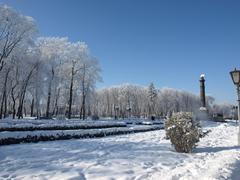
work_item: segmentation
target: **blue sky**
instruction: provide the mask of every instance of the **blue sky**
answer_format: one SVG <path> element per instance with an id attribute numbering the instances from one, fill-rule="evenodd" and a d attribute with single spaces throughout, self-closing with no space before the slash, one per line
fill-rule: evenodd
<path id="1" fill-rule="evenodd" d="M 93 55 L 99 59 L 102 69 L 102 75 L 104 82 L 97 85 L 99 88 L 128 82 L 147 86 L 150 82 L 154 82 L 157 87 L 170 87 L 189 91 L 198 94 L 199 88 L 199 77 L 202 73 L 206 74 L 206 88 L 207 94 L 214 96 L 218 102 L 235 102 L 235 91 L 229 75 L 229 71 L 236 67 L 240 68 L 240 1 L 230 0 L 203 0 L 199 1 L 195 0 L 158 0 L 94 0 L 41 0 L 37 1 L 25 0 L 0 0 L 1 4 L 6 4 L 16 9 L 22 13 L 31 16 L 36 20 L 39 30 L 39 36 L 67 36 L 72 41 L 84 41 L 88 44 Z"/>

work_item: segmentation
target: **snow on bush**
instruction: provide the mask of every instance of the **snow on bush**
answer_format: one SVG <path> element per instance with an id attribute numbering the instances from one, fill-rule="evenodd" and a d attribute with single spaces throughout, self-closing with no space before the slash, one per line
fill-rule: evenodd
<path id="1" fill-rule="evenodd" d="M 176 113 L 170 118 L 166 121 L 165 125 L 166 135 L 170 140 L 174 147 L 177 152 L 182 152 L 187 153 L 192 152 L 192 149 L 196 147 L 196 144 L 199 140 L 200 134 L 200 130 L 199 126 L 193 119 L 192 113 L 184 112 L 179 112 L 181 113 Z"/>

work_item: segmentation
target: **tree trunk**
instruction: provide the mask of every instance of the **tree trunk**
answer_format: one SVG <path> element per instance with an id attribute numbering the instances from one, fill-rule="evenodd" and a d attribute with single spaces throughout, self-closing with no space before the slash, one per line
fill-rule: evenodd
<path id="1" fill-rule="evenodd" d="M 15 105 L 16 107 L 16 101 L 14 99 L 12 107 L 13 110 L 12 115 L 13 119 L 15 119 L 16 114 L 16 110 Z"/>
<path id="2" fill-rule="evenodd" d="M 86 97 L 85 92 L 86 91 L 85 86 L 85 76 L 86 70 L 86 66 L 84 63 L 83 70 L 82 85 L 82 102 L 80 114 L 80 119 L 82 116 L 83 121 L 85 119 L 86 113 L 85 101 Z"/>
<path id="3" fill-rule="evenodd" d="M 25 104 L 25 103 L 24 101 L 23 107 L 25 118 L 27 116 L 27 112 Z"/>
<path id="4" fill-rule="evenodd" d="M 80 117 L 78 118 L 82 119 L 82 112 L 83 110 L 81 105 L 80 112 Z"/>
<path id="5" fill-rule="evenodd" d="M 51 98 L 52 82 L 54 77 L 54 70 L 52 66 L 51 76 L 50 83 L 49 81 L 48 94 L 47 104 L 46 113 L 46 117 L 49 118 L 50 118 L 50 112 L 49 114 L 50 110 L 50 106 Z"/>
<path id="6" fill-rule="evenodd" d="M 19 82 L 18 77 L 19 73 L 18 75 L 18 67 L 16 67 L 15 80 L 15 84 L 13 84 L 15 85 L 11 84 L 11 91 L 12 105 L 12 118 L 15 119 L 16 113 L 16 98 L 14 94 L 14 91 L 16 87 L 17 87 Z"/>
<path id="7" fill-rule="evenodd" d="M 0 119 L 2 119 L 3 112 L 4 102 L 5 96 L 5 92 L 4 90 L 2 97 L 1 103 L 0 114 Z"/>
<path id="8" fill-rule="evenodd" d="M 7 85 L 8 77 L 10 70 L 10 68 L 8 68 L 5 76 L 4 81 L 3 91 L 1 103 L 0 112 L 0 119 L 2 119 L 4 104 L 6 96 Z"/>
<path id="9" fill-rule="evenodd" d="M 4 104 L 4 118 L 8 117 L 7 116 L 8 109 L 7 106 L 7 93 L 5 93 Z"/>
<path id="10" fill-rule="evenodd" d="M 22 113 L 23 108 L 22 105 L 23 107 L 22 101 L 20 96 L 19 100 L 19 104 L 17 113 L 18 119 L 23 118 L 23 111 Z"/>
<path id="11" fill-rule="evenodd" d="M 50 118 L 49 109 L 50 111 L 50 107 L 51 93 L 51 85 L 49 85 L 48 92 L 47 104 L 46 111 L 46 118 Z M 50 84 L 51 84 L 51 83 L 50 82 Z"/>
<path id="12" fill-rule="evenodd" d="M 24 101 L 27 88 L 28 84 L 33 72 L 34 72 L 34 70 L 38 65 L 38 63 L 36 63 L 32 68 L 27 77 L 23 83 L 19 97 L 19 102 L 18 111 L 17 113 L 18 119 L 23 118 L 23 105 Z"/>
<path id="13" fill-rule="evenodd" d="M 38 120 L 40 116 L 40 108 L 39 97 L 40 99 L 39 94 L 39 90 L 38 86 L 35 90 L 35 112 Z"/>
<path id="14" fill-rule="evenodd" d="M 83 121 L 86 117 L 86 112 L 85 101 L 86 97 L 85 99 L 85 94 L 83 95 L 82 108 L 82 115 Z"/>
<path id="15" fill-rule="evenodd" d="M 88 111 L 87 114 L 89 118 L 92 114 L 90 105 L 88 105 Z"/>
<path id="16" fill-rule="evenodd" d="M 58 101 L 60 94 L 60 90 L 62 89 L 58 88 L 57 91 L 56 99 L 55 100 L 54 107 L 52 112 L 52 116 L 53 115 L 57 116 L 58 114 Z"/>
<path id="17" fill-rule="evenodd" d="M 30 116 L 33 117 L 34 111 L 34 99 L 33 97 L 31 104 L 31 109 Z"/>
<path id="18" fill-rule="evenodd" d="M 73 90 L 73 86 L 74 72 L 74 66 L 72 67 L 71 78 L 70 88 L 69 97 L 69 102 L 68 115 L 68 119 L 71 119 L 72 103 Z"/>
<path id="19" fill-rule="evenodd" d="M 15 119 L 16 111 L 16 107 L 15 109 L 16 104 L 16 100 L 14 96 L 14 90 L 16 86 L 15 84 L 15 86 L 11 88 L 11 95 L 13 104 L 12 105 L 12 118 Z"/>

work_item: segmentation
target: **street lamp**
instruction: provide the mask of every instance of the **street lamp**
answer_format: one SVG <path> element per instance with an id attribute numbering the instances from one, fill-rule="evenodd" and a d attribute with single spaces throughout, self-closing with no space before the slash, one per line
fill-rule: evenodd
<path id="1" fill-rule="evenodd" d="M 237 96 L 238 100 L 237 98 L 238 104 L 238 114 L 239 126 L 238 141 L 238 145 L 240 145 L 240 70 L 237 70 L 235 67 L 235 70 L 230 72 L 230 74 L 232 78 L 234 84 L 236 85 L 237 89 Z"/>

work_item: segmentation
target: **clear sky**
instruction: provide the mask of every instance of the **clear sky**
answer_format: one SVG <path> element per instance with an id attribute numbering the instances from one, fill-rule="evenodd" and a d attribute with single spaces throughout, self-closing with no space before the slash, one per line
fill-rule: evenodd
<path id="1" fill-rule="evenodd" d="M 202 73 L 206 74 L 206 93 L 215 97 L 218 102 L 235 102 L 236 93 L 229 75 L 229 71 L 235 67 L 240 68 L 240 0 L 234 0 L 129 0 L 28 0 L 0 0 L 1 4 L 6 4 L 26 15 L 32 16 L 36 20 L 39 30 L 39 36 L 67 36 L 72 41 L 85 41 L 89 46 L 92 54 L 99 59 L 102 69 L 102 75 L 104 82 L 97 85 L 99 88 L 128 82 L 147 86 L 150 82 L 154 82 L 157 87 L 170 87 L 189 91 L 197 94 L 199 90 L 199 77 Z"/>

